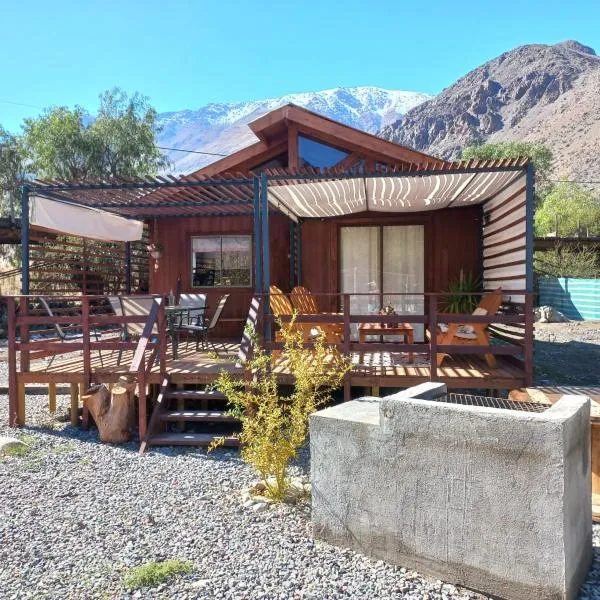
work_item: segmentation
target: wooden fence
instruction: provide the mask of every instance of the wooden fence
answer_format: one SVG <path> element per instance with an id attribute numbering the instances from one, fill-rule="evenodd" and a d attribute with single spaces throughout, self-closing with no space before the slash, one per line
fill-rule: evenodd
<path id="1" fill-rule="evenodd" d="M 111 294 L 116 295 L 128 292 L 127 277 L 131 273 L 131 293 L 147 293 L 149 281 L 149 265 L 146 239 L 130 244 L 131 251 L 128 256 L 126 243 L 105 242 L 70 236 L 59 236 L 54 239 L 30 247 L 30 293 L 42 295 L 70 295 L 79 294 L 94 295 Z"/>

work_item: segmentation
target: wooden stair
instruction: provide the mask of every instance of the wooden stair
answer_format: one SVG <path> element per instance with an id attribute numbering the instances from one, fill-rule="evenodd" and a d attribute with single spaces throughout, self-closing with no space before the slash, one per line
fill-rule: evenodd
<path id="1" fill-rule="evenodd" d="M 239 429 L 240 421 L 227 413 L 227 398 L 217 391 L 202 389 L 176 389 L 171 386 L 167 377 L 163 382 L 147 428 L 147 433 L 139 449 L 140 455 L 150 446 L 166 445 L 171 446 L 179 445 L 207 447 L 217 440 L 223 439 L 222 445 L 228 447 L 239 447 L 239 441 L 235 433 Z M 173 430 L 176 425 L 177 430 Z"/>

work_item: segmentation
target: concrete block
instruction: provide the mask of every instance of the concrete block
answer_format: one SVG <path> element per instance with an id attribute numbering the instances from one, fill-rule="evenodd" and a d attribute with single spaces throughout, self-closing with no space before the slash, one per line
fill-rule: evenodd
<path id="1" fill-rule="evenodd" d="M 574 599 L 591 561 L 592 551 L 589 429 L 589 398 L 567 396 L 543 413 L 474 407 L 414 398 L 415 390 L 380 399 L 364 398 L 316 412 L 310 419 L 313 529 L 315 537 L 491 595 L 512 600 Z M 445 386 L 427 384 L 415 393 L 429 398 L 445 393 Z"/>

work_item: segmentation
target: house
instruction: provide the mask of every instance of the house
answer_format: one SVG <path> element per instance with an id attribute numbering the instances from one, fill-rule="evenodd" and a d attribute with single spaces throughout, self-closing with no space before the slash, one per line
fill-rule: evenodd
<path id="1" fill-rule="evenodd" d="M 533 167 L 527 159 L 456 162 L 443 161 L 343 125 L 297 106 L 286 105 L 249 124 L 258 141 L 189 175 L 150 177 L 136 181 L 34 181 L 23 186 L 22 213 L 27 215 L 30 197 L 53 200 L 147 223 L 149 241 L 162 249 L 158 258 L 149 258 L 149 292 L 165 295 L 175 291 L 206 294 L 208 306 L 214 309 L 222 293 L 230 294 L 217 334 L 223 339 L 240 340 L 253 295 L 263 299 L 263 324 L 266 343 L 275 348 L 269 329 L 270 285 L 287 292 L 301 284 L 316 295 L 322 311 L 344 328 L 342 351 L 354 356 L 355 368 L 345 381 L 345 395 L 349 398 L 351 386 L 406 387 L 433 379 L 442 381 L 452 388 L 515 388 L 531 384 L 533 376 Z M 493 331 L 492 346 L 472 347 L 426 337 L 426 329 L 436 332 L 438 322 L 465 323 L 465 315 L 440 315 L 450 286 L 469 274 L 487 293 L 500 288 L 507 314 L 469 316 L 467 321 Z M 123 367 L 96 365 L 90 354 L 94 341 L 83 345 L 85 360 L 29 371 L 28 354 L 36 344 L 13 344 L 22 351 L 20 373 L 12 373 L 15 382 L 81 382 L 117 380 Z M 178 384 L 208 383 L 216 377 L 219 367 L 196 353 L 178 360 L 162 354 L 160 369 L 149 364 L 146 383 L 160 385 L 165 374 Z M 402 337 L 379 333 L 361 340 L 360 323 L 385 323 L 378 310 L 389 304 L 414 331 L 414 344 Z M 23 294 L 34 292 L 29 275 L 29 226 L 23 226 Z M 131 242 L 125 242 L 122 251 L 126 290 L 132 289 Z M 12 335 L 18 326 L 35 321 L 33 317 L 13 317 Z M 444 352 L 451 357 L 442 364 L 438 360 Z"/>

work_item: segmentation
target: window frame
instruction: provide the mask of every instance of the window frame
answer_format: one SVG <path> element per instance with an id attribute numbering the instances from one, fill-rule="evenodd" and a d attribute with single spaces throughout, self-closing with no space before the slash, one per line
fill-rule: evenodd
<path id="1" fill-rule="evenodd" d="M 190 288 L 195 290 L 204 289 L 208 290 L 229 289 L 246 289 L 251 288 L 254 284 L 254 251 L 253 236 L 248 233 L 245 232 L 241 233 L 205 233 L 193 234 L 189 236 L 189 252 L 190 262 L 189 264 Z M 220 251 L 221 271 L 223 262 L 223 238 L 244 238 L 248 240 L 249 244 L 250 265 L 249 266 L 250 279 L 248 284 L 230 285 L 194 285 L 194 264 L 195 260 L 193 246 L 195 239 L 206 239 L 209 238 L 220 238 Z"/>

